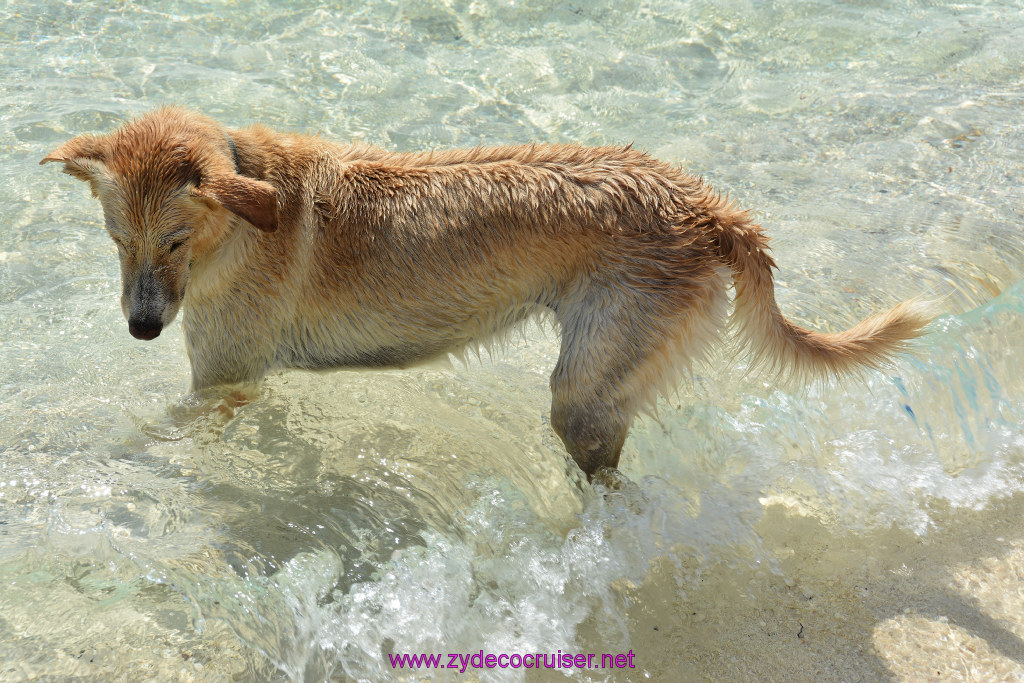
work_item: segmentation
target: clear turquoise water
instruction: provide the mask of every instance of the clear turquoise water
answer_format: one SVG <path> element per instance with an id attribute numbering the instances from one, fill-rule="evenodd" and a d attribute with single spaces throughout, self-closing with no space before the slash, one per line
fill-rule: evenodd
<path id="1" fill-rule="evenodd" d="M 677 567 L 663 604 L 685 603 L 711 567 L 736 567 L 766 579 L 785 571 L 755 530 L 772 501 L 784 500 L 853 538 L 890 526 L 925 537 L 947 510 L 984 508 L 1024 490 L 1024 246 L 1021 203 L 1024 139 L 1024 14 L 1019 2 L 938 3 L 552 2 L 236 3 L 63 3 L 9 1 L 0 17 L 0 619 L 0 678 L 320 680 L 386 680 L 394 675 L 382 652 L 624 651 L 644 643 L 628 586 L 643 583 L 655 564 Z M 88 190 L 37 160 L 74 133 L 109 130 L 125 118 L 164 103 L 187 104 L 234 126 L 257 122 L 402 150 L 534 141 L 628 142 L 700 173 L 758 213 L 774 238 L 780 304 L 793 319 L 823 329 L 841 329 L 867 313 L 920 293 L 939 298 L 946 313 L 913 357 L 859 382 L 795 393 L 742 378 L 742 367 L 708 367 L 631 433 L 621 467 L 635 487 L 601 496 L 581 484 L 547 423 L 547 378 L 557 353 L 556 335 L 532 327 L 505 351 L 455 368 L 382 373 L 282 374 L 269 378 L 260 398 L 227 424 L 171 418 L 187 387 L 187 365 L 177 326 L 149 345 L 130 339 L 117 303 L 117 259 Z M 630 680 L 657 679 L 658 662 L 647 660 Z M 521 672 L 494 670 L 481 680 L 518 680 Z M 699 657 L 683 642 L 673 656 Z M 721 647 L 742 659 L 741 643 Z"/>

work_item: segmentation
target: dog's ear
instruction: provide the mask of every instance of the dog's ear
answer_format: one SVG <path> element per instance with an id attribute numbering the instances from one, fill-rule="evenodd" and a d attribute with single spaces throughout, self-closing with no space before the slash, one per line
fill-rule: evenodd
<path id="1" fill-rule="evenodd" d="M 102 138 L 87 134 L 72 139 L 58 147 L 41 160 L 39 164 L 45 164 L 51 162 L 64 162 L 64 172 L 81 180 L 88 181 L 94 180 L 98 171 L 102 168 L 105 157 L 105 152 Z"/>
<path id="2" fill-rule="evenodd" d="M 268 183 L 236 174 L 228 174 L 203 178 L 198 187 L 191 190 L 193 196 L 212 201 L 244 219 L 258 229 L 269 232 L 276 230 L 278 222 L 277 190 Z"/>

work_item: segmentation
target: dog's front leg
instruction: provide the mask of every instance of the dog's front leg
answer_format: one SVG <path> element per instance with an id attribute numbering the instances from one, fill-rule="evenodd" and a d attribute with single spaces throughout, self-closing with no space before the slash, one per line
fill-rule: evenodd
<path id="1" fill-rule="evenodd" d="M 257 385 L 273 365 L 274 349 L 267 341 L 268 336 L 263 330 L 235 329 L 231 333 L 201 334 L 202 330 L 197 330 L 193 320 L 186 316 L 183 325 L 186 348 L 191 368 L 191 391 L 201 393 L 216 387 L 227 385 Z"/>
<path id="2" fill-rule="evenodd" d="M 234 376 L 220 372 L 203 374 L 201 369 L 198 374 L 194 362 L 190 392 L 203 405 L 207 406 L 202 412 L 209 410 L 217 413 L 226 420 L 233 418 L 237 409 L 246 405 L 255 399 L 259 391 L 259 378 L 233 382 L 223 381 L 215 381 L 218 376 Z"/>

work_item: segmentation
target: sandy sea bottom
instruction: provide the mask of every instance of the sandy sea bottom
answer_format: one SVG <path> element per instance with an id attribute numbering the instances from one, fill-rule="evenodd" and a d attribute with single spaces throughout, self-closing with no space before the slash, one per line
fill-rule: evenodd
<path id="1" fill-rule="evenodd" d="M 252 2 L 74 3 L 13 1 L 0 14 L 0 446 L 0 680 L 424 680 L 432 675 L 392 671 L 386 653 L 634 652 L 635 669 L 569 672 L 569 680 L 1019 680 L 1024 678 L 1024 372 L 1024 249 L 1021 208 L 1024 17 L 1014 1 L 867 3 L 665 0 L 600 2 Z M 483 360 L 404 372 L 275 374 L 230 421 L 189 414 L 187 361 L 177 323 L 149 345 L 130 339 L 120 313 L 117 256 L 88 188 L 38 160 L 74 134 L 103 131 L 160 104 L 188 105 L 235 127 L 255 123 L 404 150 L 544 141 L 629 144 L 699 173 L 757 215 L 772 237 L 779 305 L 798 324 L 832 332 L 914 295 L 938 300 L 943 312 L 926 338 L 884 372 L 805 390 L 775 387 L 746 372 L 744 358 L 715 357 L 630 432 L 616 490 L 587 487 L 550 428 L 548 378 L 558 353 L 557 335 L 533 326 Z M 439 680 L 566 680 L 566 672 L 496 670 L 438 674 Z"/>

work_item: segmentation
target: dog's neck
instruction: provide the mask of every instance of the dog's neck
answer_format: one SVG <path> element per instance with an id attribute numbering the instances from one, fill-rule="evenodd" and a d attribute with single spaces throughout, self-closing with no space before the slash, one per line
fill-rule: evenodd
<path id="1" fill-rule="evenodd" d="M 185 310 L 196 304 L 218 298 L 235 283 L 240 281 L 239 274 L 243 272 L 245 264 L 255 246 L 256 231 L 252 229 L 240 229 L 241 219 L 233 216 L 223 217 L 228 223 L 220 228 L 220 238 L 207 250 L 192 261 L 190 265 L 189 283 L 184 295 Z"/>

